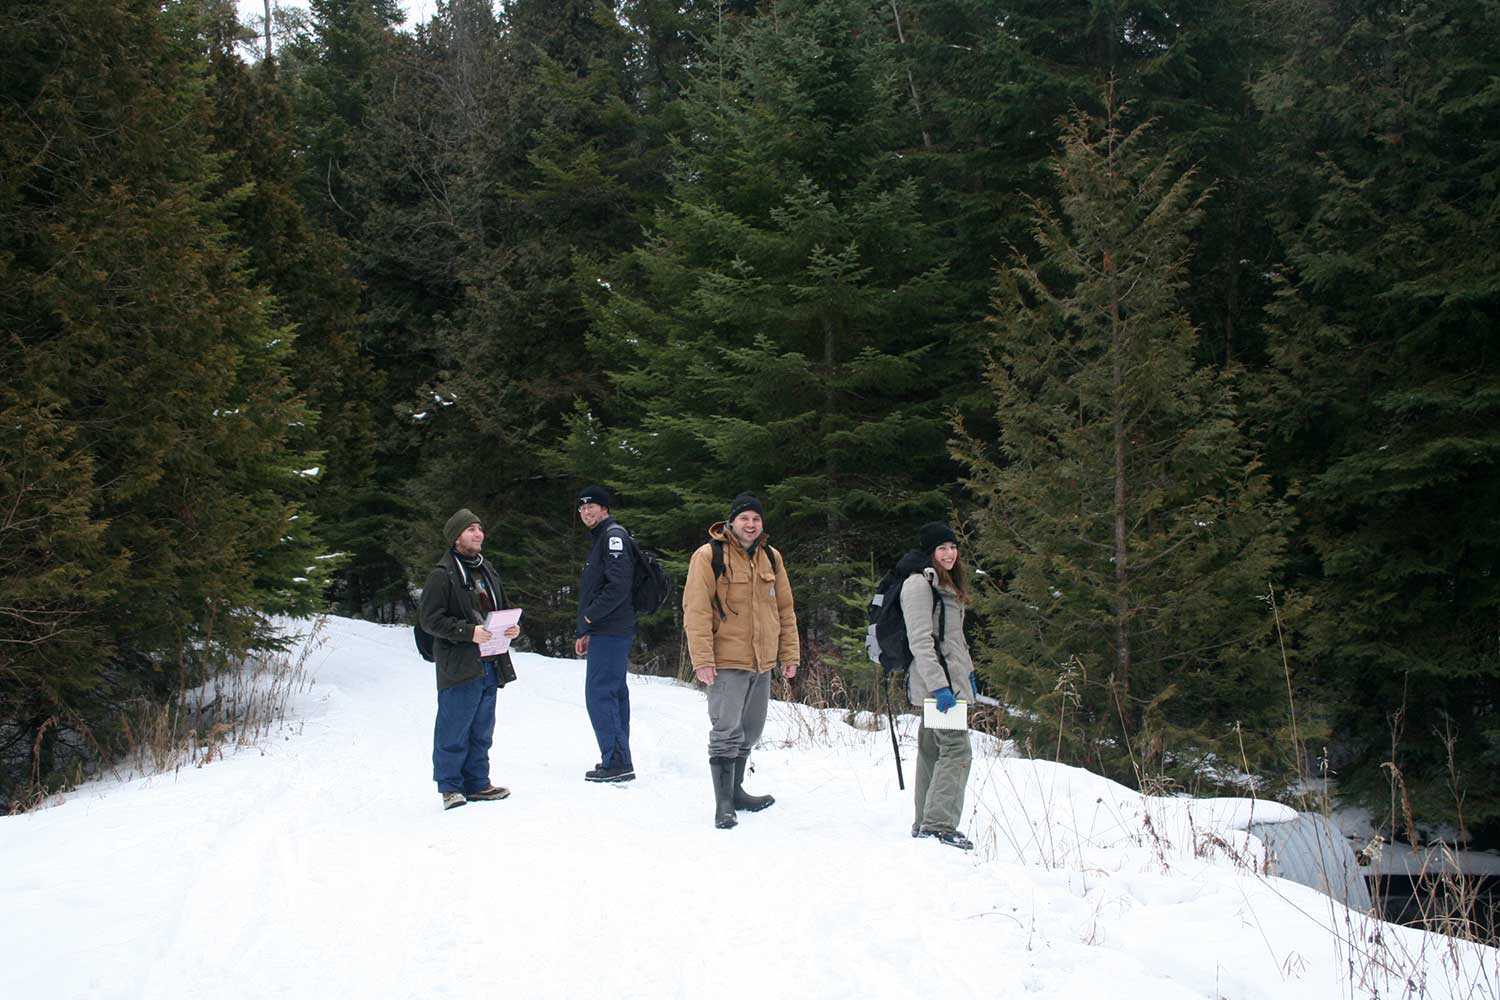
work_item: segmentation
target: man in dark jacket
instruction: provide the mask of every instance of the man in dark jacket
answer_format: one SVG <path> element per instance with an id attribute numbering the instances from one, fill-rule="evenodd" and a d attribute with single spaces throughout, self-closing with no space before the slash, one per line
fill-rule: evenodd
<path id="1" fill-rule="evenodd" d="M 628 533 L 610 514 L 612 496 L 603 486 L 588 486 L 577 497 L 579 519 L 589 528 L 593 543 L 580 580 L 575 653 L 586 657 L 585 703 L 601 754 L 599 764 L 585 773 L 585 780 L 597 782 L 633 781 L 635 774 L 629 743 L 630 708 L 627 682 L 628 656 L 634 637 L 636 621 L 632 594 L 636 551 Z"/>
<path id="2" fill-rule="evenodd" d="M 508 653 L 481 659 L 478 645 L 494 638 L 484 624 L 489 612 L 506 607 L 495 566 L 481 554 L 484 532 L 477 516 L 463 508 L 447 520 L 443 534 L 450 548 L 429 574 L 421 596 L 420 613 L 422 627 L 432 635 L 438 694 L 438 707 L 434 733 L 433 770 L 445 811 L 472 801 L 491 801 L 506 798 L 510 790 L 490 783 L 488 754 L 493 738 L 497 688 L 516 677 Z M 513 639 L 520 631 L 513 625 L 504 635 Z"/>

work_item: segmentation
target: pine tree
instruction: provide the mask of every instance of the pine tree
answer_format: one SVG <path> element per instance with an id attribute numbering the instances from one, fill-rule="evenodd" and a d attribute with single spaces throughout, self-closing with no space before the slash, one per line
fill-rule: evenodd
<path id="1" fill-rule="evenodd" d="M 1243 430 L 1235 396 L 1235 374 L 1196 365 L 1197 335 L 1185 309 L 1193 230 L 1204 211 L 1195 176 L 1150 149 L 1146 125 L 1125 130 L 1112 99 L 1102 120 L 1078 112 L 1066 121 L 1054 168 L 1061 197 L 1061 215 L 1037 202 L 1034 237 L 1039 255 L 1000 272 L 988 382 L 994 394 L 998 442 L 960 435 L 958 448 L 979 503 L 975 553 L 1004 583 L 982 589 L 979 608 L 991 627 L 980 671 L 1018 711 L 1015 724 L 1037 753 L 1057 753 L 1114 777 L 1137 782 L 1162 775 L 1187 784 L 1214 784 L 1248 759 L 1254 774 L 1287 773 L 1284 685 L 1265 596 L 1283 557 L 1281 514 Z"/>
<path id="2" fill-rule="evenodd" d="M 1287 55 L 1255 90 L 1281 170 L 1277 178 L 1283 209 L 1276 220 L 1288 253 L 1272 315 L 1273 392 L 1263 413 L 1272 459 L 1297 503 L 1296 557 L 1315 610 L 1300 640 L 1335 697 L 1340 787 L 1377 810 L 1389 807 L 1388 761 L 1401 770 L 1419 820 L 1500 829 L 1500 733 L 1492 708 L 1500 694 L 1500 656 L 1496 624 L 1500 601 L 1500 476 L 1500 358 L 1494 331 L 1500 308 L 1500 242 L 1494 223 L 1495 192 L 1500 186 L 1500 90 L 1500 6 L 1493 2 L 1396 5 L 1341 0 L 1287 5 L 1283 22 Z M 1444 740 L 1452 736 L 1453 777 Z"/>
<path id="3" fill-rule="evenodd" d="M 633 523 L 658 545 L 684 553 L 702 542 L 707 524 L 724 518 L 730 498 L 746 489 L 757 492 L 767 505 L 769 539 L 785 555 L 797 586 L 799 617 L 815 640 L 832 641 L 843 593 L 873 552 L 892 560 L 920 521 L 947 513 L 946 409 L 978 367 L 953 308 L 946 261 L 921 210 L 918 186 L 892 174 L 890 104 L 876 57 L 877 29 L 860 3 L 777 4 L 774 17 L 735 18 L 711 45 L 712 60 L 677 104 L 685 137 L 675 152 L 670 197 L 643 243 L 602 271 L 591 288 L 592 347 L 610 366 L 614 395 L 579 413 L 568 452 L 581 476 L 619 488 L 638 502 Z"/>

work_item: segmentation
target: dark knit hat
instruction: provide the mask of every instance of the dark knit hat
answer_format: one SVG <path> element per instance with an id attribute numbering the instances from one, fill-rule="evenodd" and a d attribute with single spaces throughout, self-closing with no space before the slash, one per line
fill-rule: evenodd
<path id="1" fill-rule="evenodd" d="M 457 538 L 469 525 L 482 522 L 473 512 L 466 508 L 457 511 L 446 522 L 444 528 L 444 539 L 450 547 L 455 543 Z"/>
<path id="2" fill-rule="evenodd" d="M 613 507 L 613 498 L 609 490 L 601 485 L 589 485 L 580 490 L 576 498 L 577 504 L 581 506 L 587 503 L 596 503 L 602 507 L 609 508 Z"/>
<path id="3" fill-rule="evenodd" d="M 751 510 L 757 513 L 764 519 L 765 515 L 761 502 L 752 494 L 746 492 L 736 496 L 732 502 L 727 520 L 731 522 L 741 513 L 747 510 Z"/>
<path id="4" fill-rule="evenodd" d="M 957 544 L 958 540 L 953 530 L 945 522 L 930 522 L 919 528 L 919 547 L 923 554 L 929 556 L 940 544 L 949 543 Z"/>

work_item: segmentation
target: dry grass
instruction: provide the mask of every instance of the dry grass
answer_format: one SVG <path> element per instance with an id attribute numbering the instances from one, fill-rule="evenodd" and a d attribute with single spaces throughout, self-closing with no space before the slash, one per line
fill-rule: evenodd
<path id="1" fill-rule="evenodd" d="M 309 632 L 295 656 L 282 653 L 262 653 L 223 668 L 207 684 L 188 690 L 179 690 L 169 702 L 161 703 L 139 698 L 124 705 L 120 712 L 121 752 L 105 766 L 123 778 L 173 772 L 185 767 L 203 767 L 235 748 L 250 746 L 288 724 L 287 710 L 294 696 L 308 689 L 313 681 L 306 668 L 309 656 L 325 642 L 323 618 L 313 619 Z M 12 804 L 12 813 L 39 808 L 82 783 L 86 776 L 80 767 L 61 789 L 49 790 L 35 773 L 30 787 Z"/>

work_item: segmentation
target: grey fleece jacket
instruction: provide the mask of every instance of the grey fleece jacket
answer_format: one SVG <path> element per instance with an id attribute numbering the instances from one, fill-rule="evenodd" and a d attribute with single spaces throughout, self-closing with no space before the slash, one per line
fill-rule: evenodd
<path id="1" fill-rule="evenodd" d="M 947 661 L 948 672 L 946 676 L 936 654 L 935 643 L 939 617 L 932 590 L 937 580 L 937 571 L 930 566 L 908 576 L 900 591 L 901 606 L 913 659 L 908 674 L 908 696 L 913 706 L 919 706 L 938 689 L 951 686 L 957 698 L 972 702 L 974 697 L 969 675 L 974 669 L 963 631 L 965 609 L 951 589 L 938 587 L 938 591 L 945 606 L 945 632 L 942 638 L 942 648 Z"/>

